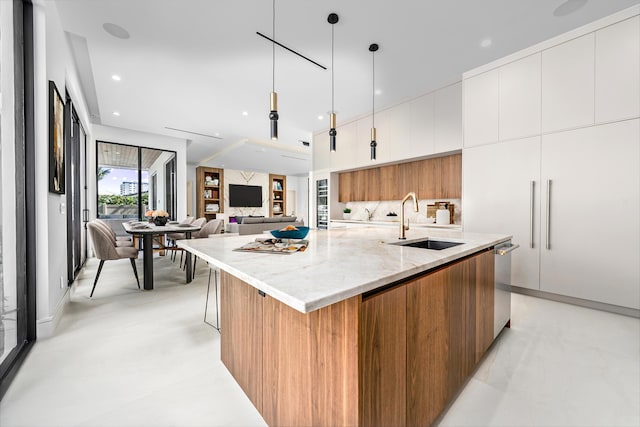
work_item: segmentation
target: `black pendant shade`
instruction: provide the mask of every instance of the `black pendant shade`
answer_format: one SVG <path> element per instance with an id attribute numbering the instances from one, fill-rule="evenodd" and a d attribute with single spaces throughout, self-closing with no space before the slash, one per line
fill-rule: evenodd
<path id="1" fill-rule="evenodd" d="M 272 140 L 278 140 L 278 119 L 279 117 L 277 109 L 277 92 L 271 92 L 270 101 L 271 109 L 269 114 L 270 124 L 271 133 L 270 134 Z"/>

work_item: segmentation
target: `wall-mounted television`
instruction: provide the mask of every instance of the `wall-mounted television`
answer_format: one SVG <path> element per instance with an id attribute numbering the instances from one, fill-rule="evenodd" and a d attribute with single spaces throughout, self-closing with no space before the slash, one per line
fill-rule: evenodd
<path id="1" fill-rule="evenodd" d="M 262 187 L 260 186 L 229 184 L 229 207 L 262 207 L 263 202 L 262 199 Z"/>

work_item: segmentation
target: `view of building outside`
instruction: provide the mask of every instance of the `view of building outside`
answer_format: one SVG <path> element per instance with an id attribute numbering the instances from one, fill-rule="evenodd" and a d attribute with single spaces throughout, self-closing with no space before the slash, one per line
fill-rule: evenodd
<path id="1" fill-rule="evenodd" d="M 120 168 L 110 167 L 107 165 L 99 165 L 98 170 L 98 213 L 101 218 L 138 218 L 138 173 L 137 169 Z M 148 191 L 148 172 L 143 170 L 141 176 L 142 180 L 141 184 L 142 210 L 142 215 L 147 209 L 149 196 Z"/>

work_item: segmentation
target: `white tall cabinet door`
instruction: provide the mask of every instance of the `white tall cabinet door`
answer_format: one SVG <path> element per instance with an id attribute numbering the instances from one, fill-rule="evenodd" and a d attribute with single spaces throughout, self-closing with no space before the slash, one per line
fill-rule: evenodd
<path id="1" fill-rule="evenodd" d="M 595 57 L 595 121 L 599 123 L 640 116 L 640 16 L 636 16 L 596 32 Z"/>
<path id="2" fill-rule="evenodd" d="M 434 94 L 430 93 L 422 96 L 410 102 L 410 149 L 412 157 L 426 156 L 434 153 Z"/>
<path id="3" fill-rule="evenodd" d="M 499 69 L 500 79 L 500 99 L 499 108 L 500 112 L 499 125 L 499 132 L 500 140 L 506 140 L 527 137 L 540 134 L 541 108 L 541 54 L 537 53 L 506 65 Z"/>
<path id="4" fill-rule="evenodd" d="M 438 90 L 434 94 L 434 148 L 436 153 L 441 153 L 462 149 L 462 83 L 460 82 Z"/>
<path id="5" fill-rule="evenodd" d="M 594 118 L 594 91 L 595 37 L 594 32 L 556 46 L 542 52 L 542 121 L 541 125 L 543 133 L 579 127 L 593 124 Z"/>
<path id="6" fill-rule="evenodd" d="M 540 136 L 530 138 L 472 148 L 464 150 L 462 159 L 463 171 L 463 226 L 465 232 L 503 233 L 513 235 L 513 243 L 521 244 L 519 248 L 512 253 L 512 285 L 539 290 L 540 220 Z"/>
<path id="7" fill-rule="evenodd" d="M 541 290 L 636 309 L 640 309 L 640 268 L 638 264 L 640 224 L 640 120 L 636 119 L 542 136 L 542 179 L 544 184 L 543 197 L 544 201 L 542 226 L 543 244 L 541 251 Z M 551 180 L 550 199 L 546 189 L 546 181 Z M 550 215 L 547 220 L 546 200 L 550 202 Z"/>
<path id="8" fill-rule="evenodd" d="M 354 167 L 355 161 L 355 155 L 357 140 L 357 123 L 356 121 L 337 127 L 336 144 L 336 152 L 330 152 L 331 162 L 331 169 L 335 171 L 350 169 Z M 324 148 L 329 151 L 330 147 L 328 145 Z"/>
<path id="9" fill-rule="evenodd" d="M 470 147 L 488 143 L 498 141 L 499 137 L 499 70 L 495 69 L 469 78 L 463 81 L 463 111 L 464 147 Z"/>

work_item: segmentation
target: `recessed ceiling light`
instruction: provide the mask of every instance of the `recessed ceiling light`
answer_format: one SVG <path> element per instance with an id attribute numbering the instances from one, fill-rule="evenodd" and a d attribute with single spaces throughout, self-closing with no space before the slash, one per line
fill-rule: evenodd
<path id="1" fill-rule="evenodd" d="M 323 117 L 325 116 L 319 115 L 317 116 L 318 120 L 322 120 L 325 118 Z"/>
<path id="2" fill-rule="evenodd" d="M 106 32 L 114 37 L 122 39 L 128 39 L 131 37 L 130 36 L 129 32 L 120 26 L 112 23 L 104 23 L 103 28 Z"/>
<path id="3" fill-rule="evenodd" d="M 553 15 L 557 17 L 565 16 L 570 14 L 576 11 L 584 6 L 587 2 L 587 0 L 567 0 L 561 4 L 554 10 Z"/>
<path id="4" fill-rule="evenodd" d="M 217 131 L 214 135 L 217 137 L 221 136 L 220 135 L 219 131 L 218 133 Z"/>
<path id="5" fill-rule="evenodd" d="M 242 114 L 244 116 L 248 116 L 248 112 L 247 111 L 243 111 Z"/>
<path id="6" fill-rule="evenodd" d="M 492 39 L 490 38 L 485 38 L 480 42 L 480 46 L 484 48 L 488 47 L 492 45 Z"/>
<path id="7" fill-rule="evenodd" d="M 374 93 L 376 94 L 374 95 L 381 95 L 382 93 L 383 92 L 379 89 L 376 89 Z"/>
<path id="8" fill-rule="evenodd" d="M 120 116 L 120 113 L 116 111 L 114 111 L 113 114 L 115 116 Z"/>
<path id="9" fill-rule="evenodd" d="M 117 155 L 118 155 L 122 154 L 119 152 L 114 153 Z"/>
<path id="10" fill-rule="evenodd" d="M 112 79 L 115 81 L 121 81 L 121 77 L 118 75 L 114 75 L 116 74 L 112 75 Z"/>

